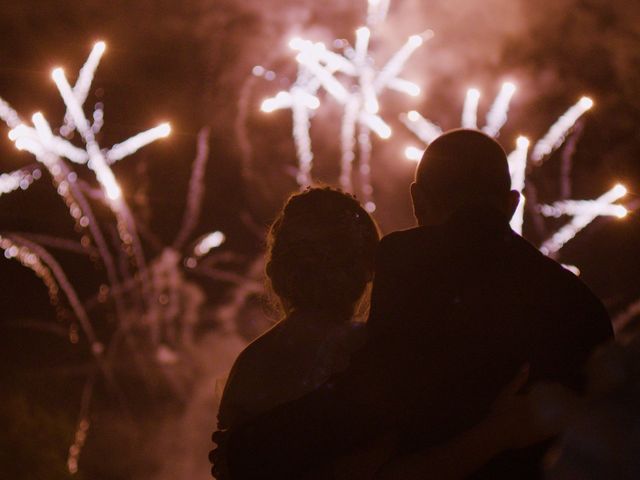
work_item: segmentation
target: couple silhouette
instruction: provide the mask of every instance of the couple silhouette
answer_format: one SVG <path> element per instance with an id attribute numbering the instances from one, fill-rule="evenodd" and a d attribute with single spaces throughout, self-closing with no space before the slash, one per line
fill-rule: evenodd
<path id="1" fill-rule="evenodd" d="M 541 459 L 552 437 L 562 429 L 562 418 L 534 403 L 537 391 L 553 384 L 579 391 L 583 386 L 583 366 L 594 348 L 612 337 L 611 323 L 601 303 L 577 277 L 544 255 L 508 227 L 520 197 L 511 187 L 506 154 L 496 141 L 479 131 L 462 129 L 448 132 L 431 143 L 420 162 L 411 191 L 417 227 L 380 238 L 374 221 L 352 196 L 329 188 L 311 188 L 290 198 L 269 232 L 266 275 L 284 318 L 240 354 L 230 374 L 220 405 L 218 431 L 213 435 L 218 447 L 211 452 L 212 472 L 218 479 L 389 478 L 541 478 Z"/>

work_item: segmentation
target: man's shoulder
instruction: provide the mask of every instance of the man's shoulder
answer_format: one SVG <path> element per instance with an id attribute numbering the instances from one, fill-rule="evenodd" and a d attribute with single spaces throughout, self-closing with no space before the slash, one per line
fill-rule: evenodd
<path id="1" fill-rule="evenodd" d="M 420 226 L 402 230 L 395 231 L 386 235 L 381 239 L 380 246 L 380 250 L 384 253 L 409 253 L 429 242 L 433 241 L 435 237 L 434 233 L 436 229 L 429 227 Z"/>

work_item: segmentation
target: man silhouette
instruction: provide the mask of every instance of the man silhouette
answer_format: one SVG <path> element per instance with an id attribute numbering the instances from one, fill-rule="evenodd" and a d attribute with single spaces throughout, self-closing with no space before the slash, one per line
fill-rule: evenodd
<path id="1" fill-rule="evenodd" d="M 414 452 L 440 444 L 467 429 L 487 415 L 494 399 L 524 363 L 530 364 L 530 381 L 555 381 L 580 389 L 582 367 L 592 349 L 612 336 L 611 325 L 604 307 L 578 278 L 542 254 L 508 227 L 519 201 L 519 192 L 511 190 L 507 159 L 503 149 L 491 137 L 474 130 L 459 129 L 444 134 L 427 147 L 410 190 L 419 227 L 390 234 L 381 241 L 377 262 L 366 346 L 354 356 L 348 369 L 314 392 L 298 400 L 282 406 L 248 424 L 219 436 L 224 440 L 218 456 L 224 463 L 213 467 L 235 478 L 299 478 L 387 432 L 397 433 L 399 454 Z M 537 478 L 543 446 L 503 454 L 484 467 L 474 478 Z"/>

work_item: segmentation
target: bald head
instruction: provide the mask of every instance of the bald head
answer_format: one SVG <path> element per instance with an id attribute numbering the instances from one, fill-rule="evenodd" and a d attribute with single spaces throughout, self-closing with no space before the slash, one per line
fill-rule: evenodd
<path id="1" fill-rule="evenodd" d="M 412 192 L 416 214 L 421 223 L 438 223 L 438 219 L 422 218 L 419 217 L 445 217 L 465 206 L 478 205 L 491 205 L 503 211 L 509 217 L 513 214 L 510 197 L 514 196 L 510 191 L 511 182 L 506 154 L 500 145 L 491 137 L 477 130 L 457 129 L 445 133 L 430 144 L 423 156 L 416 173 L 416 180 L 412 188 Z"/>

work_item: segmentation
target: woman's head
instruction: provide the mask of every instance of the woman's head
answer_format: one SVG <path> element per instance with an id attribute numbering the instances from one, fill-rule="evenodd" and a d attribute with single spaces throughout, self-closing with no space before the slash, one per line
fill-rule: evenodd
<path id="1" fill-rule="evenodd" d="M 375 249 L 379 240 L 378 230 L 373 220 L 354 197 L 331 188 L 310 188 L 301 193 L 292 195 L 272 225 L 268 237 L 266 270 L 272 288 L 286 311 L 296 310 L 321 310 L 337 314 L 337 318 L 352 314 L 355 305 L 361 297 L 368 283 L 373 277 Z"/>

